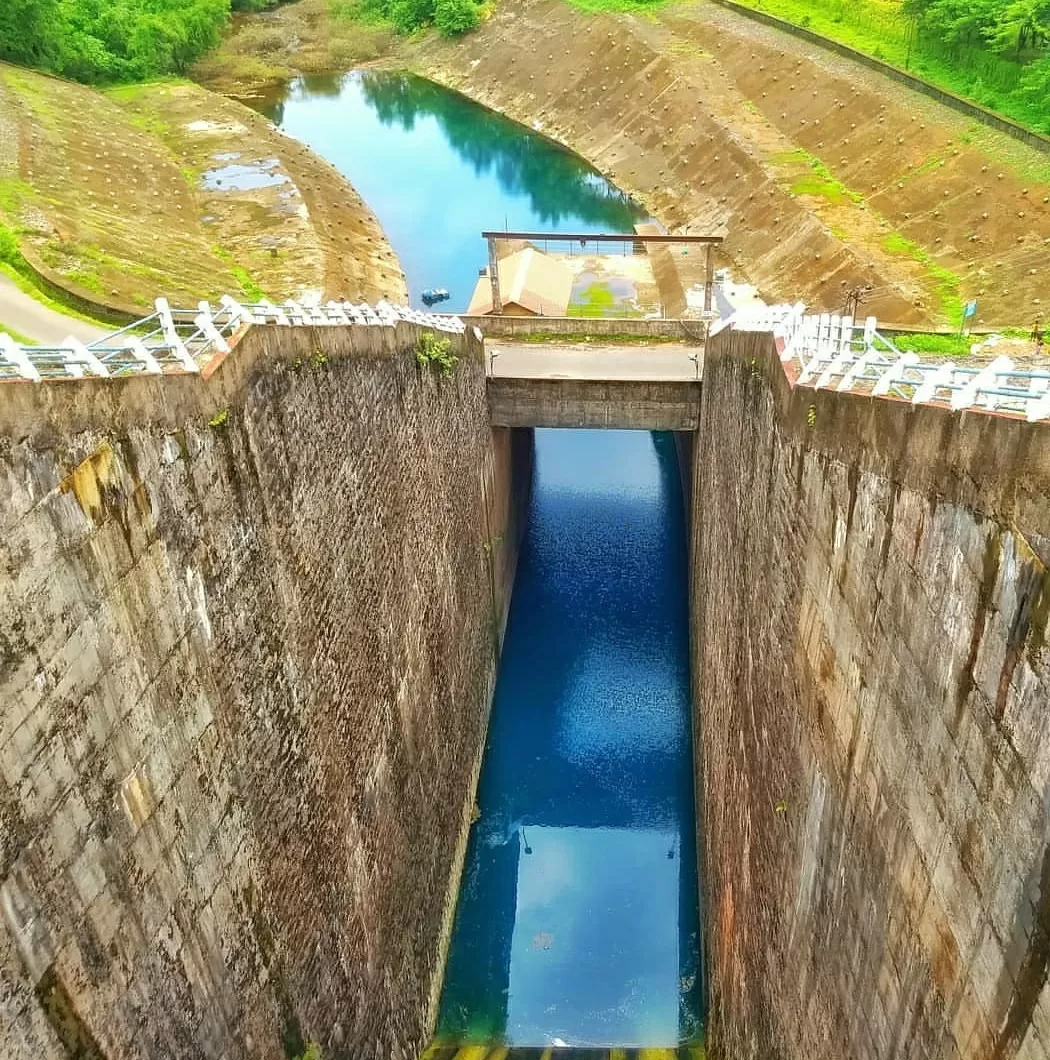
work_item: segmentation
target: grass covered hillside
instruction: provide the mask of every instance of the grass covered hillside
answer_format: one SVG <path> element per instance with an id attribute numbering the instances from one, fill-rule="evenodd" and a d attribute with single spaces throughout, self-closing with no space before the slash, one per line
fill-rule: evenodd
<path id="1" fill-rule="evenodd" d="M 970 99 L 1043 132 L 1050 132 L 1050 0 L 977 0 L 966 4 L 956 0 L 741 0 L 747 4 L 906 69 L 939 86 Z"/>

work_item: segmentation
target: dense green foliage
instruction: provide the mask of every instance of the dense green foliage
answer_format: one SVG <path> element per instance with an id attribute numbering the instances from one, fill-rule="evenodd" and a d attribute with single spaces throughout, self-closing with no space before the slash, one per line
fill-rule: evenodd
<path id="1" fill-rule="evenodd" d="M 139 80 L 182 71 L 216 43 L 233 9 L 255 10 L 272 5 L 272 0 L 0 0 L 0 59 L 36 67 L 88 83 Z"/>
<path id="2" fill-rule="evenodd" d="M 444 36 L 455 36 L 475 28 L 481 20 L 482 8 L 478 0 L 361 0 L 359 11 L 390 21 L 401 33 L 407 33 L 433 24 Z"/>
<path id="3" fill-rule="evenodd" d="M 744 2 L 907 69 L 928 80 L 1042 131 L 1050 131 L 1050 0 L 742 0 Z"/>

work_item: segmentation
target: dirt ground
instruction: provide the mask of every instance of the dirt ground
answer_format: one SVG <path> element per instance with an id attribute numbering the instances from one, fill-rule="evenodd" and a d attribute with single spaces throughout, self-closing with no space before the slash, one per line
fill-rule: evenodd
<path id="1" fill-rule="evenodd" d="M 186 304 L 227 293 L 242 298 L 302 298 L 318 294 L 364 299 L 404 296 L 404 281 L 395 258 L 372 214 L 340 174 L 243 106 L 188 83 L 166 82 L 103 93 L 8 66 L 0 66 L 0 108 L 8 134 L 0 138 L 0 220 L 17 231 L 24 255 L 72 293 L 132 312 L 146 308 L 158 294 Z M 228 166 L 243 166 L 241 188 L 214 172 Z"/>
<path id="2" fill-rule="evenodd" d="M 492 18 L 477 31 L 453 43 L 431 36 L 403 44 L 401 58 L 416 69 L 566 143 L 648 207 L 671 231 L 726 234 L 720 263 L 756 285 L 768 300 L 803 301 L 820 310 L 840 310 L 849 287 L 871 285 L 861 312 L 898 324 L 958 324 L 962 301 L 978 299 L 978 326 L 1028 326 L 1050 304 L 1050 159 L 870 71 L 710 3 L 691 0 L 659 8 L 651 17 L 585 14 L 559 0 L 501 0 Z"/>

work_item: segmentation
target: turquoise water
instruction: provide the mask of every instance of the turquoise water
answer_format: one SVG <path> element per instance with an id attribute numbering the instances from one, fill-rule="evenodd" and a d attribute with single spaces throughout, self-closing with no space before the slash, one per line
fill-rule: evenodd
<path id="1" fill-rule="evenodd" d="M 481 815 L 472 828 L 440 1008 L 438 1038 L 463 1042 L 499 1041 L 517 1045 L 668 1046 L 696 1038 L 702 1026 L 689 689 L 686 536 L 673 436 L 638 432 L 537 430 L 531 507 L 512 602 L 477 800 Z"/>
<path id="2" fill-rule="evenodd" d="M 488 254 L 481 230 L 498 229 L 574 232 L 629 232 L 646 213 L 577 156 L 532 131 L 427 80 L 406 74 L 357 70 L 342 77 L 323 75 L 300 78 L 271 98 L 251 102 L 289 134 L 303 141 L 340 170 L 374 211 L 404 268 L 413 305 L 420 305 L 420 292 L 427 287 L 447 287 L 452 297 L 440 307 L 455 312 L 465 310 Z"/>

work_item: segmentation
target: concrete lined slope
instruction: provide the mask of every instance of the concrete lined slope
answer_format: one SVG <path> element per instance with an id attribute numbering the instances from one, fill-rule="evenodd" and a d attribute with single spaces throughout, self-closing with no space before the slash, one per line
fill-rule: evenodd
<path id="1" fill-rule="evenodd" d="M 242 297 L 301 298 L 312 293 L 361 299 L 402 298 L 404 290 L 400 269 L 374 217 L 342 177 L 245 107 L 187 83 L 173 82 L 119 89 L 107 94 L 10 66 L 0 66 L 0 106 L 11 132 L 0 146 L 0 222 L 17 231 L 24 254 L 56 284 L 82 297 L 137 313 L 160 294 L 189 303 L 226 292 Z M 208 188 L 204 174 L 231 165 L 248 167 L 240 186 L 225 173 Z"/>
<path id="2" fill-rule="evenodd" d="M 1050 794 L 1050 571 L 1050 427 L 985 414 L 948 411 L 789 385 L 768 336 L 724 333 L 708 344 L 695 460 L 693 565 L 694 699 L 710 982 L 711 1054 L 783 1060 L 883 1060 L 918 1056 L 947 1060 L 1043 1060 L 1048 1056 L 1050 877 L 1046 807 Z"/>
<path id="3" fill-rule="evenodd" d="M 877 291 L 867 306 L 887 321 L 904 324 L 942 321 L 958 312 L 960 299 L 980 294 L 986 323 L 1018 322 L 1032 307 L 1031 258 L 1046 235 L 1045 176 L 1027 186 L 1026 234 L 1021 243 L 994 209 L 971 244 L 973 218 L 958 186 L 944 197 L 931 168 L 953 133 L 960 161 L 948 149 L 945 170 L 971 165 L 986 134 L 961 133 L 959 116 L 920 98 L 927 121 L 909 121 L 910 94 L 866 68 L 832 73 L 817 49 L 704 3 L 675 4 L 648 17 L 587 15 L 557 0 L 508 0 L 480 30 L 455 43 L 427 40 L 407 49 L 416 68 L 574 147 L 620 186 L 636 194 L 672 229 L 700 232 L 726 228 L 725 259 L 772 300 L 804 299 L 817 308 L 840 309 L 846 287 L 869 282 Z M 997 167 L 982 200 L 1004 197 L 1004 211 L 1022 178 L 991 158 L 979 164 Z M 1017 166 L 1033 165 L 1036 154 L 1011 143 Z M 990 275 L 983 277 L 962 267 L 976 254 Z M 887 105 L 883 115 L 863 116 L 873 98 Z M 988 132 L 988 152 L 997 157 L 1000 142 Z M 686 263 L 687 283 L 701 278 L 699 269 Z M 913 221 L 923 209 L 931 214 L 929 227 Z M 857 125 L 843 136 L 839 122 Z"/>
<path id="4" fill-rule="evenodd" d="M 417 1055 L 428 1035 L 484 739 L 499 625 L 507 605 L 521 515 L 522 447 L 488 425 L 479 343 L 456 338 L 459 365 L 445 380 L 415 362 L 416 328 L 252 329 L 212 375 L 0 387 L 0 553 L 0 1052 L 4 1060 L 198 1060 L 202 1056 L 244 1060 L 299 1054 L 314 1039 L 331 1060 Z"/>

